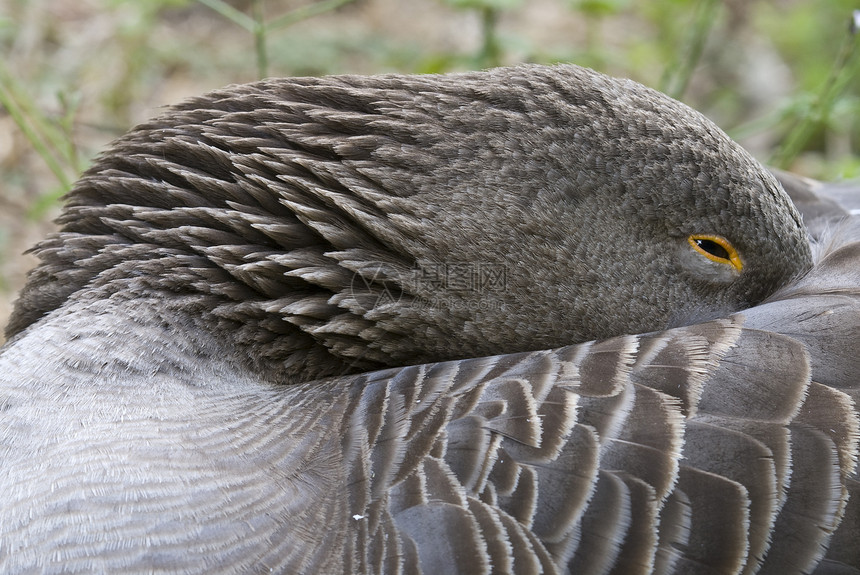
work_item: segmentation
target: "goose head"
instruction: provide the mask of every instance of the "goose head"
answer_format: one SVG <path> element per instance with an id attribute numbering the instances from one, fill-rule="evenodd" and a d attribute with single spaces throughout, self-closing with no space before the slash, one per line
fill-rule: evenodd
<path id="1" fill-rule="evenodd" d="M 190 323 L 217 335 L 251 369 L 290 382 L 374 368 L 555 347 L 620 334 L 659 330 L 721 315 L 756 304 L 811 266 L 809 243 L 799 215 L 773 176 L 702 115 L 656 91 L 572 65 L 517 67 L 442 76 L 348 76 L 270 80 L 223 89 L 189 101 L 134 129 L 97 160 L 69 195 L 58 233 L 35 248 L 41 261 L 21 297 L 6 334 L 11 337 L 71 302 L 151 300 L 170 322 Z"/>

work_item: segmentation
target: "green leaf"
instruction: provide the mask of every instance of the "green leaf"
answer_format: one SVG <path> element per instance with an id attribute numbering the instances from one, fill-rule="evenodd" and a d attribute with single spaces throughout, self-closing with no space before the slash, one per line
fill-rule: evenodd
<path id="1" fill-rule="evenodd" d="M 572 9 L 577 10 L 590 17 L 603 17 L 613 15 L 627 8 L 630 4 L 630 0 L 567 0 Z"/>
<path id="2" fill-rule="evenodd" d="M 523 0 L 444 0 L 445 3 L 453 7 L 461 9 L 484 9 L 505 10 L 519 7 L 523 4 Z"/>

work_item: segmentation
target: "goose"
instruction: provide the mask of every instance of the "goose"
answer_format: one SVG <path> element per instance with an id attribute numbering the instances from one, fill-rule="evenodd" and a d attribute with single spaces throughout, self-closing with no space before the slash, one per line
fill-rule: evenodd
<path id="1" fill-rule="evenodd" d="M 857 473 L 860 385 L 860 223 L 816 183 L 765 169 L 704 116 L 649 88 L 572 65 L 525 65 L 449 75 L 394 75 L 272 79 L 224 88 L 176 105 L 117 140 L 80 179 L 66 199 L 57 232 L 33 248 L 39 260 L 16 304 L 0 359 L 0 573 L 860 573 L 860 484 Z"/>

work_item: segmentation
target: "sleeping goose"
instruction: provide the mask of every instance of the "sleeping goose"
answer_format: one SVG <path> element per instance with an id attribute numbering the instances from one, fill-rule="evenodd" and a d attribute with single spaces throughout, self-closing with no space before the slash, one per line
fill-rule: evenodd
<path id="1" fill-rule="evenodd" d="M 178 105 L 119 139 L 76 184 L 59 219 L 60 231 L 33 248 L 40 260 L 17 302 L 0 360 L 0 573 L 93 573 L 860 573 L 860 483 L 857 476 L 860 345 L 860 224 L 831 222 L 839 204 L 817 210 L 815 251 L 799 213 L 775 177 L 701 115 L 655 91 L 571 65 L 531 66 L 450 75 L 290 78 L 229 87 Z M 820 197 L 808 182 L 781 175 L 810 206 Z"/>

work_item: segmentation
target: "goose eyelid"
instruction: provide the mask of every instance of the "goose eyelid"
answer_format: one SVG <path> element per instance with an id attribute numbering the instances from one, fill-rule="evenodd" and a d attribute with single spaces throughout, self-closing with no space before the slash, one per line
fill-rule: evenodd
<path id="1" fill-rule="evenodd" d="M 743 269 L 743 263 L 738 252 L 730 242 L 721 236 L 715 235 L 697 235 L 695 234 L 688 237 L 688 242 L 695 251 L 710 260 L 719 263 L 732 266 L 736 271 L 741 272 Z"/>

